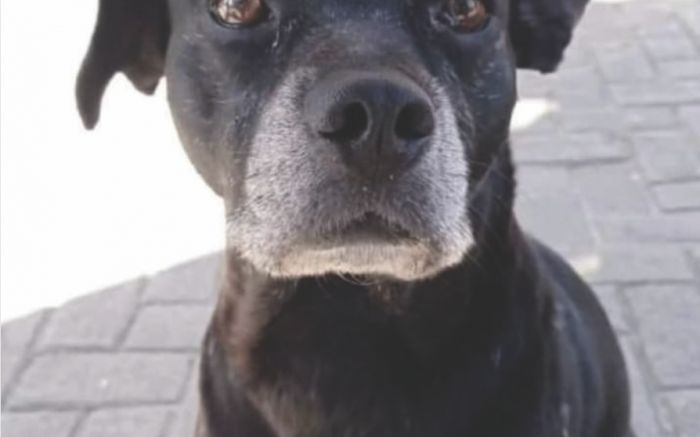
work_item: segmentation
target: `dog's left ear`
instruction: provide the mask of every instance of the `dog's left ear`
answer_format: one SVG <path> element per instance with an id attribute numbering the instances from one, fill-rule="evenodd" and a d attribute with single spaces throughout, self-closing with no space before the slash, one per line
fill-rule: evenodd
<path id="1" fill-rule="evenodd" d="M 564 52 L 573 37 L 573 30 L 583 13 L 588 0 L 510 0 L 510 16 L 509 29 L 511 41 L 515 52 L 518 68 L 534 69 L 544 73 L 553 72 L 562 60 Z"/>
<path id="2" fill-rule="evenodd" d="M 96 125 L 99 118 L 101 101 L 105 90 L 112 77 L 118 72 L 123 72 L 138 90 L 147 94 L 152 94 L 163 74 L 170 29 L 167 0 L 100 0 L 98 18 L 89 49 L 83 63 L 77 80 L 76 93 L 79 111 L 87 129 L 91 129 Z"/>

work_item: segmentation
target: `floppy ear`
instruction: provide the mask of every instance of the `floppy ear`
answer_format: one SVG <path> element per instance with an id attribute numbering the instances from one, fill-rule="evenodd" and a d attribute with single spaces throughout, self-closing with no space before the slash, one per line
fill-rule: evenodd
<path id="1" fill-rule="evenodd" d="M 544 73 L 553 72 L 562 60 L 564 52 L 571 40 L 574 28 L 583 13 L 588 0 L 511 0 L 509 29 L 511 41 L 515 52 L 518 68 L 534 69 Z"/>
<path id="2" fill-rule="evenodd" d="M 147 94 L 153 93 L 164 71 L 165 58 L 170 32 L 167 0 L 100 0 L 98 18 L 89 49 L 82 65 L 77 81 L 76 94 L 79 111 L 87 129 L 91 129 L 96 125 L 99 118 L 101 101 L 105 90 L 112 77 L 118 72 L 123 72 L 137 89 Z"/>

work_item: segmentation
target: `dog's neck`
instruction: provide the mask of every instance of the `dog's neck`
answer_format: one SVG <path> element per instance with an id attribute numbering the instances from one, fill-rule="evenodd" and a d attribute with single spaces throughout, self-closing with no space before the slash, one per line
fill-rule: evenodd
<path id="1" fill-rule="evenodd" d="M 278 435 L 315 435 L 333 428 L 328 418 L 341 401 L 336 396 L 343 392 L 343 402 L 360 404 L 379 399 L 385 405 L 395 405 L 385 414 L 401 416 L 414 407 L 409 400 L 439 385 L 444 390 L 477 390 L 485 385 L 499 385 L 499 372 L 519 372 L 514 369 L 500 369 L 501 363 L 522 363 L 517 357 L 538 352 L 544 300 L 537 296 L 536 278 L 530 277 L 528 246 L 512 214 L 512 170 L 507 155 L 501 168 L 490 167 L 481 173 L 481 178 L 494 178 L 487 184 L 481 183 L 473 195 L 472 202 L 482 202 L 480 214 L 473 217 L 478 231 L 477 244 L 462 263 L 429 280 L 410 284 L 375 278 L 349 278 L 334 276 L 286 281 L 272 279 L 260 273 L 230 250 L 227 257 L 227 279 L 209 333 L 220 349 L 226 363 L 235 373 L 235 384 L 246 391 L 251 401 Z M 472 368 L 481 381 L 450 381 L 451 368 Z M 358 417 L 337 423 L 363 423 Z M 425 373 L 444 377 L 427 378 Z"/>
<path id="2" fill-rule="evenodd" d="M 475 156 L 470 171 L 470 222 L 474 231 L 475 245 L 460 264 L 432 278 L 415 283 L 401 282 L 387 278 L 338 275 L 291 280 L 275 279 L 262 272 L 240 257 L 235 250 L 228 250 L 226 256 L 226 276 L 213 324 L 220 334 L 237 342 L 250 341 L 250 337 L 264 336 L 262 331 L 291 305 L 302 305 L 298 302 L 305 297 L 315 304 L 312 295 L 326 300 L 318 303 L 321 311 L 328 310 L 322 305 L 349 304 L 362 301 L 362 305 L 388 317 L 423 319 L 434 329 L 440 325 L 454 323 L 447 317 L 450 308 L 456 310 L 462 318 L 467 308 L 479 311 L 486 310 L 481 305 L 492 304 L 504 308 L 504 300 L 512 296 L 493 294 L 485 297 L 478 291 L 484 289 L 509 291 L 513 289 L 512 284 L 498 282 L 518 280 L 525 287 L 533 281 L 519 276 L 533 270 L 522 264 L 529 262 L 525 239 L 513 214 L 515 179 L 508 143 L 504 143 L 488 156 Z M 426 311 L 437 305 L 450 305 L 437 311 L 436 320 L 431 320 Z"/>

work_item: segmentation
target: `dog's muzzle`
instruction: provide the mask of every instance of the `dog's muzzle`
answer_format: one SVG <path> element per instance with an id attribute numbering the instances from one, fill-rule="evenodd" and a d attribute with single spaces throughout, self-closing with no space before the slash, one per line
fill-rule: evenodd
<path id="1" fill-rule="evenodd" d="M 440 87 L 432 85 L 427 89 L 399 71 L 362 71 L 342 70 L 319 76 L 317 72 L 302 71 L 294 74 L 280 86 L 264 109 L 248 160 L 245 191 L 246 202 L 229 209 L 229 244 L 256 266 L 274 276 L 287 277 L 313 276 L 331 273 L 367 275 L 382 275 L 411 280 L 431 275 L 460 261 L 472 243 L 467 216 L 467 168 L 464 148 L 450 101 Z"/>

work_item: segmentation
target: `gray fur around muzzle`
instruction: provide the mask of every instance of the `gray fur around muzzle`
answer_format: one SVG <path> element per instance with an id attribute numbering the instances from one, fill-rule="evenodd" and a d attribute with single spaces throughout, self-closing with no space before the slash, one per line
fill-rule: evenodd
<path id="1" fill-rule="evenodd" d="M 228 245 L 257 268 L 275 277 L 291 278 L 329 274 L 379 275 L 405 280 L 424 278 L 460 262 L 473 242 L 467 215 L 468 166 L 453 107 L 443 89 L 435 83 L 423 86 L 398 73 L 357 74 L 355 80 L 347 79 L 323 91 L 323 95 L 332 94 L 327 105 L 331 120 L 319 127 L 308 120 L 308 96 L 324 81 L 314 69 L 293 72 L 280 84 L 264 107 L 247 158 L 244 201 L 227 208 Z M 367 166 L 377 167 L 368 175 Z"/>

